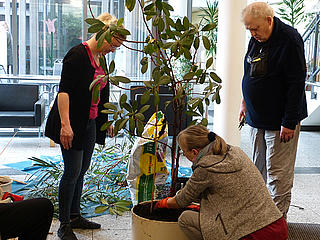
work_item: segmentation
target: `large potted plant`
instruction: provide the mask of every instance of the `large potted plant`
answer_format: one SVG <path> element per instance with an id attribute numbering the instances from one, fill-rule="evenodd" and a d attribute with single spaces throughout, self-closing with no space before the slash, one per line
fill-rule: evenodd
<path id="1" fill-rule="evenodd" d="M 205 108 L 213 102 L 220 103 L 220 97 L 219 93 L 221 80 L 216 74 L 209 69 L 214 61 L 211 56 L 207 61 L 204 69 L 196 61 L 196 57 L 201 42 L 207 50 L 211 50 L 211 43 L 205 33 L 214 29 L 217 24 L 209 23 L 201 28 L 198 24 L 191 24 L 187 17 L 174 19 L 169 15 L 173 8 L 167 2 L 159 0 L 146 1 L 142 0 L 125 0 L 126 8 L 131 12 L 135 7 L 139 8 L 148 33 L 142 49 L 136 49 L 128 47 L 131 51 L 139 51 L 145 54 L 140 61 L 142 73 L 146 73 L 150 64 L 152 75 L 149 81 L 144 81 L 144 85 L 140 87 L 143 93 L 139 102 L 135 100 L 130 102 L 126 94 L 122 94 L 117 105 L 110 103 L 105 103 L 103 112 L 113 117 L 102 126 L 102 130 L 107 129 L 110 125 L 114 125 L 115 134 L 124 131 L 132 135 L 141 137 L 147 120 L 143 114 L 153 105 L 157 113 L 160 100 L 159 88 L 166 86 L 171 95 L 171 99 L 164 104 L 173 113 L 173 121 L 168 123 L 172 128 L 172 142 L 166 146 L 170 149 L 171 159 L 171 177 L 170 196 L 174 195 L 179 166 L 180 152 L 177 143 L 177 136 L 183 127 L 182 123 L 187 116 L 194 117 L 190 124 L 198 124 L 207 125 L 209 120 L 205 118 Z M 120 35 L 130 35 L 130 31 L 122 27 L 123 19 L 119 19 L 117 24 L 112 24 L 108 27 L 93 16 L 85 21 L 90 25 L 88 31 L 96 34 L 99 48 L 105 40 L 111 43 L 112 37 L 116 38 Z M 137 230 L 136 224 L 141 224 L 142 217 L 137 212 L 136 206 L 133 210 L 133 218 L 134 239 L 156 239 L 166 237 L 166 240 L 176 238 L 180 234 L 183 240 L 183 233 L 174 233 L 171 237 L 157 234 L 161 232 L 166 233 L 169 227 L 165 231 L 159 230 L 160 224 L 156 222 L 157 232 L 145 226 L 142 231 Z M 126 89 L 125 84 L 132 82 L 128 77 L 112 75 L 116 64 L 112 61 L 106 65 L 104 81 L 108 81 L 112 84 L 118 86 L 122 82 L 121 88 Z M 191 62 L 190 67 L 181 79 L 176 76 L 173 65 L 173 60 L 183 57 Z M 98 98 L 99 92 L 99 83 L 92 88 L 94 100 Z M 158 134 L 154 134 L 151 140 L 155 144 L 160 144 Z M 196 94 L 192 87 L 201 85 L 205 86 Z M 137 43 L 134 39 L 128 38 L 124 42 L 125 48 L 130 42 Z M 152 212 L 152 201 L 147 210 Z M 179 231 L 177 223 L 172 229 Z M 154 99 L 150 105 L 150 97 Z M 90 85 L 93 86 L 97 80 Z"/>

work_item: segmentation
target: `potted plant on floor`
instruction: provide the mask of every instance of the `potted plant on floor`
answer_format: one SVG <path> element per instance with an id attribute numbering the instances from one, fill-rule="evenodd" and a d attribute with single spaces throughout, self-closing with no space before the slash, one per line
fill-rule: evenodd
<path id="1" fill-rule="evenodd" d="M 123 45 L 133 51 L 142 51 L 145 55 L 140 61 L 142 73 L 146 73 L 149 65 L 152 64 L 152 77 L 141 86 L 142 94 L 140 101 L 134 100 L 130 102 L 125 94 L 121 95 L 118 106 L 111 103 L 105 103 L 103 112 L 112 116 L 112 120 L 107 121 L 102 127 L 102 131 L 114 124 L 115 135 L 123 130 L 133 135 L 141 137 L 146 123 L 144 114 L 152 105 L 158 113 L 160 100 L 160 90 L 164 85 L 169 91 L 172 98 L 165 103 L 165 107 L 173 113 L 173 121 L 168 123 L 173 129 L 172 138 L 172 143 L 166 145 L 170 150 L 172 162 L 171 167 L 171 177 L 170 196 L 174 195 L 180 159 L 180 150 L 177 144 L 177 136 L 183 127 L 182 123 L 187 116 L 194 117 L 190 124 L 198 124 L 207 125 L 208 121 L 204 116 L 205 108 L 213 102 L 220 103 L 220 99 L 221 79 L 213 72 L 209 70 L 213 62 L 212 56 L 207 60 L 205 68 L 201 68 L 196 61 L 196 57 L 200 44 L 203 43 L 205 49 L 209 50 L 211 46 L 210 40 L 203 34 L 215 28 L 216 24 L 209 23 L 203 27 L 191 24 L 187 17 L 172 20 L 169 12 L 174 10 L 167 2 L 159 0 L 146 1 L 142 0 L 126 0 L 126 7 L 130 12 L 136 7 L 140 9 L 142 18 L 148 32 L 147 38 L 143 41 L 144 49 L 136 49 L 126 46 L 138 42 L 133 40 L 124 40 Z M 93 16 L 85 21 L 92 26 L 87 30 L 91 33 L 96 33 L 99 48 L 106 39 L 110 44 L 112 37 L 116 38 L 120 35 L 130 35 L 130 32 L 122 27 L 123 19 L 119 19 L 117 24 L 112 24 L 108 27 Z M 131 83 L 130 78 L 112 75 L 115 68 L 114 60 L 110 63 L 106 64 L 104 81 L 108 81 L 112 84 L 117 86 L 121 83 Z M 190 67 L 181 79 L 175 75 L 172 62 L 182 56 L 191 62 Z M 146 233 L 145 228 L 144 233 L 134 233 L 134 239 L 153 239 L 158 239 L 157 233 L 151 230 L 152 233 Z M 149 139 L 156 146 L 161 143 L 156 130 L 155 134 Z M 99 96 L 99 87 L 92 88 L 94 100 Z M 193 86 L 205 86 L 198 92 L 194 92 Z M 137 219 L 133 219 L 132 229 L 136 230 Z M 158 118 L 156 113 L 155 130 L 157 128 Z M 154 155 L 157 156 L 157 147 L 154 147 Z M 176 223 L 173 227 L 175 231 L 179 228 Z M 171 239 L 177 239 L 176 232 Z M 161 226 L 157 222 L 157 230 Z M 138 214 L 133 208 L 134 215 Z M 93 87 L 97 80 L 93 80 Z M 154 99 L 150 105 L 150 98 Z M 148 236 L 147 238 L 143 238 L 142 235 Z M 152 207 L 147 210 L 152 211 Z M 170 237 L 165 236 L 168 240 Z"/>

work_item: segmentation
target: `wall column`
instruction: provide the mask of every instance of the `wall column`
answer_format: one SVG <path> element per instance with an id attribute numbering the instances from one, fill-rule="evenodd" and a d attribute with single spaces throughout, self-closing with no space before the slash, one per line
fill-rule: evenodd
<path id="1" fill-rule="evenodd" d="M 221 104 L 215 104 L 214 113 L 214 131 L 225 139 L 229 144 L 239 146 L 240 144 L 240 132 L 238 129 L 238 117 L 241 98 L 241 84 L 243 73 L 243 61 L 245 53 L 245 28 L 241 20 L 241 13 L 246 5 L 246 0 L 225 0 L 219 1 L 218 30 L 217 54 L 216 65 L 216 71 L 222 80 L 221 99 Z"/>

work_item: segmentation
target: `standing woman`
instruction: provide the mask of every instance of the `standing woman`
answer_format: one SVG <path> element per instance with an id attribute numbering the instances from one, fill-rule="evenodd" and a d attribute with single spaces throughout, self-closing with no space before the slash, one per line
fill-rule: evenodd
<path id="1" fill-rule="evenodd" d="M 193 162 L 193 173 L 183 189 L 174 197 L 161 200 L 156 203 L 155 208 L 180 208 L 187 207 L 194 210 L 198 206 L 199 211 L 187 210 L 182 213 L 178 221 L 180 227 L 190 240 L 248 240 L 252 239 L 257 240 L 286 240 L 288 237 L 288 227 L 285 220 L 273 201 L 266 187 L 263 179 L 259 171 L 245 153 L 238 147 L 227 145 L 223 139 L 203 126 L 198 125 L 196 126 L 191 126 L 179 133 L 178 138 L 179 145 L 184 154 L 189 160 Z M 189 205 L 200 199 L 200 208 L 199 205 Z"/>
<path id="2" fill-rule="evenodd" d="M 109 95 L 110 87 L 108 82 L 99 81 L 101 85 L 100 96 L 97 103 L 92 102 L 92 93 L 89 89 L 91 82 L 99 75 L 105 75 L 103 69 L 100 65 L 99 58 L 110 52 L 114 52 L 122 43 L 121 39 L 125 39 L 125 36 L 121 36 L 113 37 L 110 44 L 105 40 L 100 49 L 97 49 L 96 35 L 93 35 L 89 40 L 78 45 L 69 50 L 64 58 L 59 91 L 49 115 L 46 126 L 45 135 L 60 145 L 64 163 L 64 172 L 59 185 L 59 213 L 60 227 L 58 231 L 58 236 L 64 240 L 77 240 L 72 228 L 91 229 L 99 229 L 101 225 L 87 220 L 80 215 L 80 201 L 83 185 L 83 179 L 86 172 L 89 167 L 95 143 L 104 145 L 106 136 L 106 131 L 99 131 L 102 124 L 107 121 L 107 114 L 100 114 L 104 103 L 109 101 Z M 112 23 L 116 25 L 117 19 L 108 13 L 103 13 L 97 18 L 108 26 Z M 114 136 L 113 127 L 108 128 L 108 136 Z"/>

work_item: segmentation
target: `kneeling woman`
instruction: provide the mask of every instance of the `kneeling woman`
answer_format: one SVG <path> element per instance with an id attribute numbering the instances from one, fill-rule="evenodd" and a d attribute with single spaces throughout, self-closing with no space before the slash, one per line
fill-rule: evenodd
<path id="1" fill-rule="evenodd" d="M 187 210 L 183 212 L 178 221 L 180 227 L 185 233 L 190 240 L 211 240 L 215 239 L 220 240 L 226 239 L 231 240 L 245 240 L 249 239 L 262 240 L 284 240 L 288 238 L 288 227 L 286 222 L 281 213 L 273 202 L 260 173 L 245 153 L 238 147 L 227 145 L 223 139 L 203 126 L 198 125 L 189 127 L 181 132 L 178 136 L 178 143 L 184 154 L 189 160 L 193 162 L 193 173 L 183 189 L 174 197 L 161 200 L 157 202 L 155 208 L 179 208 L 186 207 L 200 199 L 200 211 L 195 211 Z"/>

